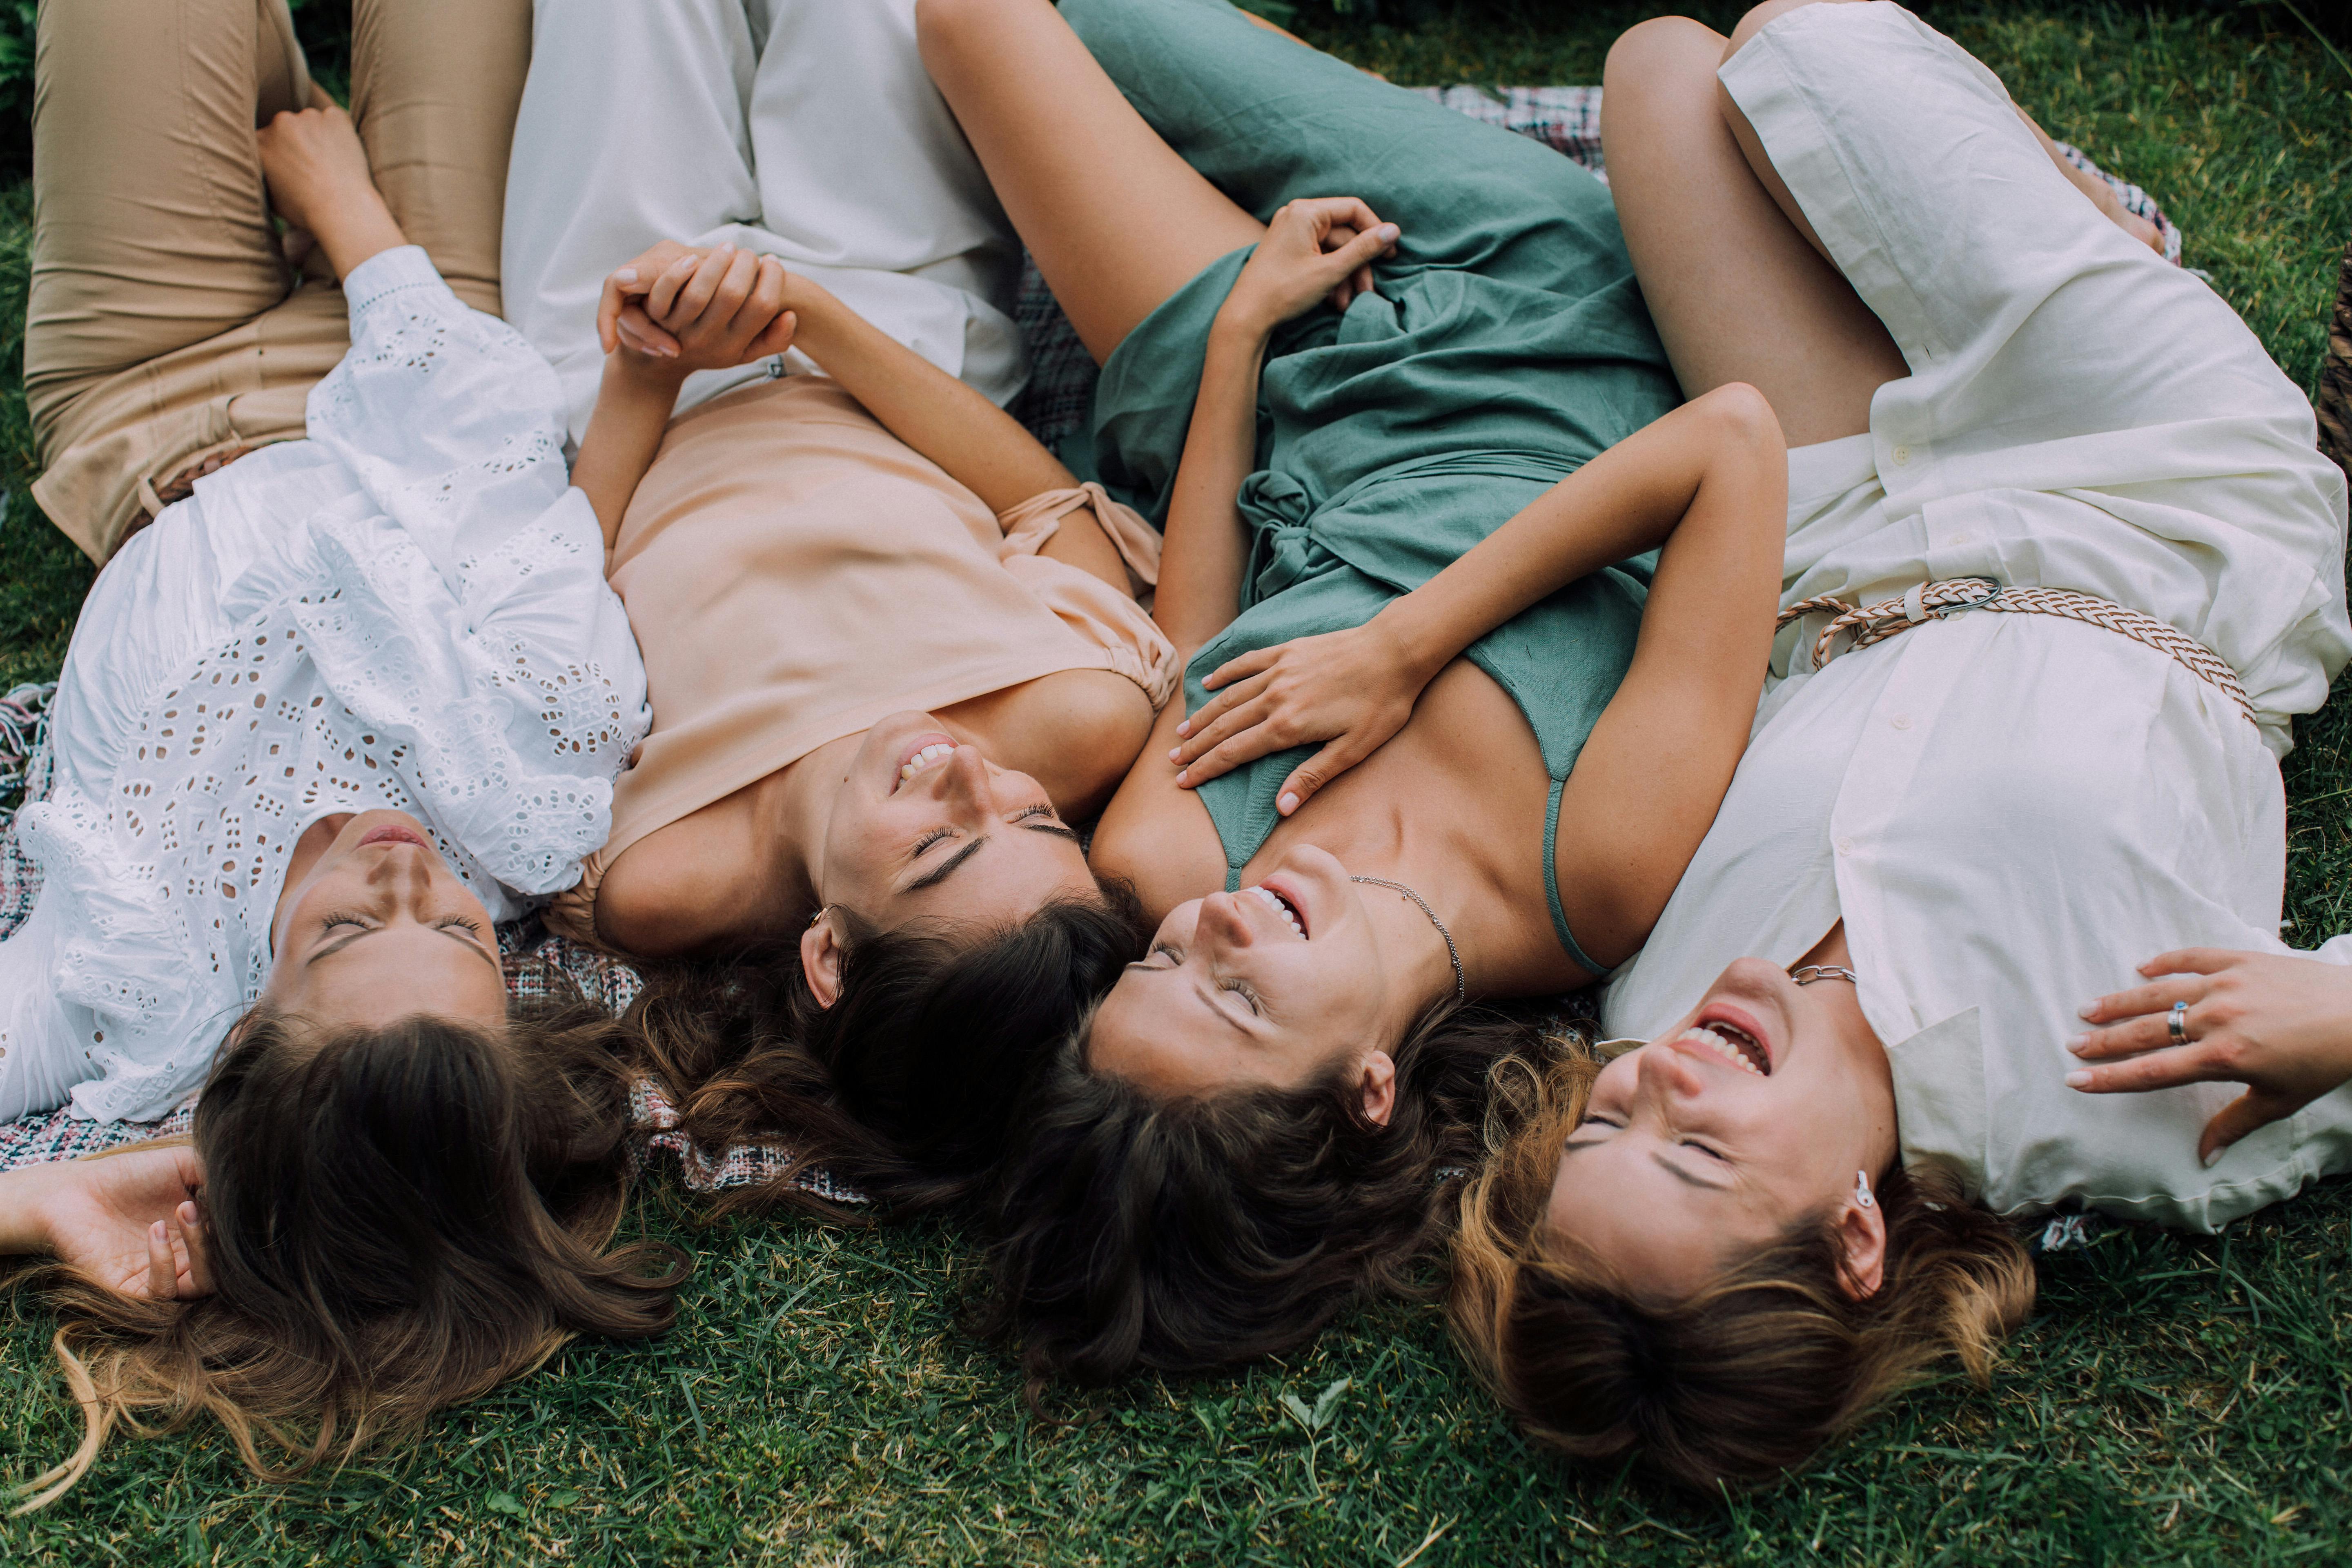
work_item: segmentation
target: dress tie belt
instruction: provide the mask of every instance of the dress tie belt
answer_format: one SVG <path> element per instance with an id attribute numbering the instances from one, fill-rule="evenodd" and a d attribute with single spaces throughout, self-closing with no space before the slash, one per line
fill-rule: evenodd
<path id="1" fill-rule="evenodd" d="M 1812 667 L 1818 670 L 1847 648 L 1863 648 L 1927 622 L 1970 611 L 2052 615 L 2109 630 L 2161 651 L 2230 697 L 2251 721 L 2255 721 L 2254 708 L 2231 666 L 2210 648 L 2174 626 L 2144 613 L 2088 594 L 2040 586 L 2007 586 L 1986 578 L 1969 577 L 1916 584 L 1901 596 L 1858 607 L 1827 595 L 1803 600 L 1780 612 L 1775 627 L 1783 627 L 1809 614 L 1825 614 L 1833 617 L 1812 643 Z M 1843 648 L 1835 646 L 1840 637 L 1851 637 Z"/>

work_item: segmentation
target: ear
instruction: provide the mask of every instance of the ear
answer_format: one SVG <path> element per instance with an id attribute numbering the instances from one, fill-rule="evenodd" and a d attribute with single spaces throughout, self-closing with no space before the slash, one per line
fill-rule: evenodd
<path id="1" fill-rule="evenodd" d="M 1392 1058 L 1385 1051 L 1374 1051 L 1365 1058 L 1360 1069 L 1360 1083 L 1364 1115 L 1376 1126 L 1385 1127 L 1391 1121 L 1396 1103 L 1396 1072 Z"/>
<path id="2" fill-rule="evenodd" d="M 845 951 L 829 913 L 822 916 L 803 933 L 799 943 L 804 980 L 819 1006 L 829 1009 L 838 1000 Z"/>
<path id="3" fill-rule="evenodd" d="M 1849 1196 L 1842 1206 L 1836 1222 L 1842 1254 L 1840 1283 L 1851 1300 L 1862 1300 L 1876 1293 L 1883 1284 L 1887 1235 L 1883 1205 L 1876 1203 L 1865 1207 Z"/>

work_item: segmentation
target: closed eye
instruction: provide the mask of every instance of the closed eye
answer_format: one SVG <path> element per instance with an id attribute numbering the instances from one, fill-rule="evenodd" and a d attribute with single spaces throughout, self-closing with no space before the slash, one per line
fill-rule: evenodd
<path id="1" fill-rule="evenodd" d="M 1219 988 L 1238 994 L 1249 1007 L 1254 1016 L 1262 1016 L 1262 1009 L 1255 994 L 1245 983 L 1236 979 L 1228 978 L 1219 983 Z"/>
<path id="2" fill-rule="evenodd" d="M 930 847 L 953 836 L 953 829 L 942 827 L 925 834 L 915 845 L 908 855 L 910 859 L 919 858 Z"/>
<path id="3" fill-rule="evenodd" d="M 1079 843 L 1078 835 L 1058 820 L 1055 809 L 1050 803 L 1039 803 L 1024 808 L 1009 819 L 1011 826 L 1026 826 L 1030 831 L 1045 833 L 1065 838 L 1074 844 Z"/>
<path id="4" fill-rule="evenodd" d="M 359 914 L 348 912 L 336 912 L 326 916 L 321 921 L 319 929 L 322 935 L 340 926 L 349 926 L 361 929 L 367 929 L 368 921 Z"/>
<path id="5" fill-rule="evenodd" d="M 1713 1148 L 1691 1140 L 1681 1140 L 1680 1146 L 1695 1149 L 1719 1162 L 1727 1163 L 1727 1157 Z"/>

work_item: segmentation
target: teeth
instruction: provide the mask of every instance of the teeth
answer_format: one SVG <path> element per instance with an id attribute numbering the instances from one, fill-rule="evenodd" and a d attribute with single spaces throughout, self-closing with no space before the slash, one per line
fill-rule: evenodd
<path id="1" fill-rule="evenodd" d="M 953 745 L 944 742 L 935 742 L 925 747 L 902 766 L 900 773 L 901 783 L 910 780 L 921 772 L 952 753 L 955 749 Z"/>
<path id="2" fill-rule="evenodd" d="M 1279 896 L 1262 887 L 1252 887 L 1243 890 L 1255 895 L 1282 916 L 1295 932 L 1305 940 L 1306 934 L 1297 918 Z"/>
<path id="3" fill-rule="evenodd" d="M 1702 1043 L 1714 1050 L 1734 1065 L 1758 1078 L 1767 1076 L 1755 1061 L 1727 1036 L 1709 1026 L 1695 1026 L 1685 1031 L 1678 1037 L 1682 1040 Z"/>

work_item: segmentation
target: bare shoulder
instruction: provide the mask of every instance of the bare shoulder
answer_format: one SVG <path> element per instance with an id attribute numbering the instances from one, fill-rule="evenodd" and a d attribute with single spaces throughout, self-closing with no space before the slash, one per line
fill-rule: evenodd
<path id="1" fill-rule="evenodd" d="M 716 947 L 763 938 L 781 928 L 782 913 L 773 907 L 775 891 L 761 869 L 772 862 L 751 842 L 749 816 L 730 797 L 646 835 L 623 851 L 607 869 L 597 889 L 593 916 L 598 937 L 619 951 L 652 960 L 684 957 Z"/>
<path id="2" fill-rule="evenodd" d="M 1098 877 L 1121 879 L 1130 885 L 1154 924 L 1181 902 L 1224 888 L 1225 864 L 1222 841 L 1206 808 L 1193 792 L 1154 789 L 1146 798 L 1130 798 L 1131 782 L 1104 814 L 1089 847 L 1089 864 Z M 1151 766 L 1149 756 L 1139 763 L 1139 771 Z"/>

